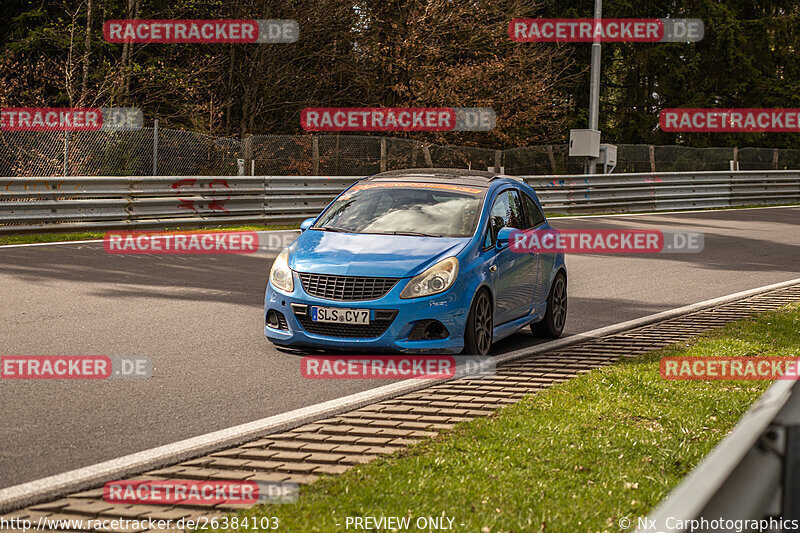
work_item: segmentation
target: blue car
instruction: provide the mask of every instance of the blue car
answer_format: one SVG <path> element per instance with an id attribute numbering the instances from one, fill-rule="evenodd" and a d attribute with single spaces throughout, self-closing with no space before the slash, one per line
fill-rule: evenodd
<path id="1" fill-rule="evenodd" d="M 488 172 L 442 169 L 419 169 L 386 172 L 358 181 L 339 195 L 318 217 L 302 222 L 300 236 L 277 256 L 271 269 L 265 297 L 265 336 L 275 344 L 353 351 L 488 354 L 493 343 L 528 326 L 539 336 L 555 338 L 563 332 L 567 308 L 567 274 L 562 253 L 518 253 L 508 245 L 515 230 L 550 229 L 534 190 L 521 180 Z"/>

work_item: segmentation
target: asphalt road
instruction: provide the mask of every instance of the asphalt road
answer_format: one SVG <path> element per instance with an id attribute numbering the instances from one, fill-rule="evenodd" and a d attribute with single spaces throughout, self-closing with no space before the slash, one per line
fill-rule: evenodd
<path id="1" fill-rule="evenodd" d="M 305 380 L 300 376 L 298 355 L 277 351 L 263 336 L 262 300 L 271 256 L 127 256 L 106 254 L 101 244 L 66 244 L 0 249 L 0 355 L 80 355 L 147 356 L 154 364 L 154 376 L 146 380 L 68 381 L 0 381 L 0 488 L 6 487 L 357 392 L 386 382 Z M 571 255 L 566 259 L 569 272 L 569 312 L 566 333 L 570 335 L 727 294 L 800 277 L 800 207 L 639 216 L 553 219 L 558 228 L 646 228 L 705 232 L 705 250 L 700 254 Z M 493 351 L 500 353 L 539 342 L 526 331 L 500 342 Z"/>

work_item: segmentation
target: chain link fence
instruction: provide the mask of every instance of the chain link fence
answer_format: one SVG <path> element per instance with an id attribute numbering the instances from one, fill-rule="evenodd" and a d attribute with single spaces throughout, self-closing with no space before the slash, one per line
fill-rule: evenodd
<path id="1" fill-rule="evenodd" d="M 61 132 L 16 132 L 0 131 L 0 176 L 32 176 L 233 175 L 319 175 L 362 176 L 395 169 L 435 167 L 485 169 L 502 166 L 508 175 L 580 174 L 584 172 L 582 159 L 568 157 L 568 144 L 558 144 L 500 150 L 458 146 L 445 146 L 409 139 L 352 135 L 264 135 L 246 136 L 242 139 L 215 137 L 194 132 L 158 128 L 156 123 L 153 128 L 129 131 Z M 618 148 L 616 173 L 745 170 L 787 170 L 800 168 L 800 150 L 761 148 L 701 148 L 620 144 Z"/>

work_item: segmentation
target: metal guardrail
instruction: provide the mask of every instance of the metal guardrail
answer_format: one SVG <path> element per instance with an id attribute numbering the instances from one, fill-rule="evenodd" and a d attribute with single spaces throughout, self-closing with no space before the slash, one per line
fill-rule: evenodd
<path id="1" fill-rule="evenodd" d="M 106 177 L 0 178 L 0 234 L 45 231 L 65 231 L 99 229 L 186 227 L 255 223 L 292 223 L 317 214 L 341 191 L 360 177 L 346 176 L 247 176 Z M 800 203 L 800 171 L 753 171 L 749 172 L 704 172 L 553 176 L 523 176 L 524 180 L 536 190 L 547 213 L 567 213 L 636 212 L 793 203 Z"/>
<path id="2" fill-rule="evenodd" d="M 748 172 L 699 172 L 626 174 L 553 176 L 525 176 L 525 181 L 534 188 L 547 211 L 574 213 L 624 211 L 633 212 L 729 207 L 748 205 L 764 205 L 800 202 L 800 171 L 752 171 Z"/>
<path id="3" fill-rule="evenodd" d="M 734 429 L 668 496 L 647 518 L 641 518 L 632 524 L 637 526 L 636 532 L 656 532 L 667 533 L 690 531 L 695 532 L 718 531 L 787 531 L 800 529 L 800 389 L 796 380 L 786 379 L 775 382 L 745 414 Z M 784 527 L 789 520 L 797 521 L 792 525 Z M 759 525 L 755 528 L 753 521 L 758 521 Z"/>
<path id="4" fill-rule="evenodd" d="M 0 234 L 49 231 L 164 228 L 169 227 L 204 227 L 228 224 L 292 223 L 317 214 L 337 195 L 360 177 L 293 176 L 181 177 L 146 177 L 0 178 Z"/>

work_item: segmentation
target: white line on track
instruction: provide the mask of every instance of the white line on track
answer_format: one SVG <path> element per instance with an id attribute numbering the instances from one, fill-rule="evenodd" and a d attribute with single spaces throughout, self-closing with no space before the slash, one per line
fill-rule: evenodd
<path id="1" fill-rule="evenodd" d="M 603 214 L 579 215 L 553 216 L 547 219 L 552 220 L 580 218 L 615 217 L 628 217 L 651 216 L 678 214 L 707 213 L 722 212 L 759 210 L 774 209 L 781 209 L 800 208 L 800 204 L 796 205 L 776 206 L 751 207 L 745 208 L 735 208 L 684 210 L 673 211 L 653 212 L 629 213 Z"/>
<path id="2" fill-rule="evenodd" d="M 94 240 L 64 241 L 40 243 L 17 244 L 7 245 L 0 245 L 0 249 L 11 248 L 45 246 L 58 245 L 81 244 L 102 243 L 104 239 L 96 239 Z M 225 233 L 248 232 L 253 231 L 259 234 L 298 232 L 300 229 L 272 230 L 246 230 L 226 231 L 218 232 L 210 228 L 207 233 Z M 149 231 L 163 231 L 161 230 L 141 230 L 142 232 Z M 169 233 L 180 233 L 177 231 L 173 232 L 166 232 Z M 199 234 L 203 232 L 195 232 Z M 187 233 L 187 235 L 191 235 L 191 233 Z"/>
<path id="3" fill-rule="evenodd" d="M 648 213 L 647 212 L 637 213 L 603 214 L 589 215 L 577 215 L 555 216 L 548 217 L 550 221 L 555 221 L 561 219 L 595 218 L 604 217 L 630 217 L 653 216 L 680 214 L 707 213 L 734 211 L 743 211 L 773 209 L 783 209 L 800 208 L 800 205 L 790 205 L 788 206 L 772 206 L 732 209 L 710 209 L 678 211 L 671 211 Z M 19 244 L 5 245 L 0 245 L 0 249 L 26 247 L 79 244 L 102 243 L 102 239 L 94 240 L 66 241 L 40 243 Z M 287 229 L 285 230 L 256 230 L 256 233 L 278 233 L 294 231 L 300 231 L 296 229 Z M 213 228 L 207 231 L 214 232 Z"/>

